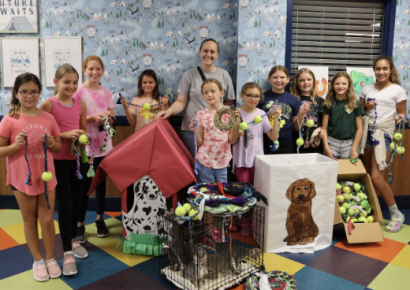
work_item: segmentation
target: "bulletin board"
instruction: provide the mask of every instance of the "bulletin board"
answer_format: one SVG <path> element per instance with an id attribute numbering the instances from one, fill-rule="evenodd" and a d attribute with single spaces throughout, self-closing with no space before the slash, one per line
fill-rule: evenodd
<path id="1" fill-rule="evenodd" d="M 40 78 L 39 53 L 39 38 L 2 38 L 2 56 L 3 78 L 3 87 L 13 87 L 16 77 L 21 74 L 28 72 L 32 73 Z"/>
<path id="2" fill-rule="evenodd" d="M 45 70 L 45 78 L 46 87 L 55 87 L 53 80 L 55 76 L 55 72 L 59 66 L 64 64 L 68 64 L 72 66 L 76 69 L 79 74 L 79 85 L 82 80 L 82 44 L 81 37 L 55 37 L 51 38 L 44 38 L 44 48 Z"/>

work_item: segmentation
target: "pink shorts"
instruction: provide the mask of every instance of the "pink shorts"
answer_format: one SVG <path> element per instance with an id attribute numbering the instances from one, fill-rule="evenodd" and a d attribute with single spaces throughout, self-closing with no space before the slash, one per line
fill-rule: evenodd
<path id="1" fill-rule="evenodd" d="M 244 182 L 249 183 L 253 185 L 254 181 L 254 179 L 255 167 L 247 168 L 242 167 L 238 167 L 235 169 L 235 173 L 237 182 Z"/>

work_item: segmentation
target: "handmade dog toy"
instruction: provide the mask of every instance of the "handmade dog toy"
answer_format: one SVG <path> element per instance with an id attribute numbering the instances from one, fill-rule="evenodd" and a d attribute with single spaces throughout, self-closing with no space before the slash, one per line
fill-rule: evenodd
<path id="1" fill-rule="evenodd" d="M 377 146 L 380 142 L 380 141 L 375 139 L 374 135 L 375 131 L 375 127 L 378 115 L 377 112 L 377 103 L 375 103 L 374 109 L 375 117 L 373 121 L 372 128 L 368 131 L 370 131 L 370 135 L 371 141 L 372 141 L 374 146 Z M 367 101 L 374 101 L 377 99 L 373 98 L 368 98 Z"/>
<path id="2" fill-rule="evenodd" d="M 392 152 L 389 159 L 388 166 L 388 179 L 389 183 L 393 183 L 393 175 L 391 171 L 391 166 L 396 153 L 400 155 L 401 155 L 401 160 L 405 160 L 404 152 L 405 154 L 405 149 L 403 145 L 404 141 L 405 125 L 408 121 L 407 115 L 405 119 L 399 119 L 398 121 L 398 125 L 396 125 L 397 131 L 394 135 L 394 141 L 389 146 L 392 151 Z M 397 144 L 401 144 L 400 146 Z"/>
<path id="3" fill-rule="evenodd" d="M 29 162 L 27 155 L 28 142 L 28 138 L 26 134 L 25 136 L 25 140 L 24 157 L 25 158 L 28 168 L 28 173 L 27 178 L 25 184 L 31 186 L 32 184 L 32 180 L 31 178 L 32 174 Z M 23 131 L 24 135 L 25 134 L 27 133 Z"/>
<path id="4" fill-rule="evenodd" d="M 53 176 L 51 172 L 49 170 L 48 172 L 47 153 L 47 132 L 45 135 L 45 140 L 43 144 L 44 155 L 45 165 L 45 171 L 43 172 L 41 176 L 43 181 L 44 181 L 44 187 L 45 197 L 47 205 L 47 208 L 50 209 L 49 201 L 47 191 L 47 182 L 51 181 Z M 54 143 L 51 145 L 52 146 Z"/>
<path id="5" fill-rule="evenodd" d="M 109 124 L 108 117 L 104 117 L 104 123 L 100 126 L 102 126 L 102 131 L 105 131 L 105 135 L 104 137 L 103 144 L 100 149 L 102 150 L 100 151 L 105 151 L 107 148 L 107 139 L 109 135 L 111 139 L 112 138 L 114 137 L 115 129 Z"/>
<path id="6" fill-rule="evenodd" d="M 235 108 L 227 106 L 222 106 L 221 108 L 216 111 L 213 121 L 215 125 L 215 127 L 221 131 L 228 131 L 238 125 L 239 121 L 239 116 L 235 116 L 234 114 Z M 227 122 L 223 122 L 222 119 L 225 114 L 229 115 L 229 119 Z"/>
<path id="7" fill-rule="evenodd" d="M 269 272 L 263 271 L 259 273 L 251 276 L 247 278 L 244 286 L 246 290 L 263 290 L 267 289 L 278 290 L 298 290 L 299 286 L 294 276 L 291 275 L 285 272 L 279 271 L 275 271 Z"/>

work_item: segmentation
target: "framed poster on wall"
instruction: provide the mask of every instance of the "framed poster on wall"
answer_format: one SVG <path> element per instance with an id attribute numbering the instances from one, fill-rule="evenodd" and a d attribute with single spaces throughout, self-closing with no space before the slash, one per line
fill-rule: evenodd
<path id="1" fill-rule="evenodd" d="M 29 72 L 34 74 L 40 78 L 39 55 L 39 42 L 38 38 L 2 38 L 2 56 L 3 78 L 3 87 L 14 87 L 14 82 L 17 76 L 23 73 Z"/>
<path id="2" fill-rule="evenodd" d="M 38 0 L 31 0 L 29 1 L 0 1 L 1 16 L 0 19 L 0 34 L 9 33 L 38 33 Z"/>
<path id="3" fill-rule="evenodd" d="M 54 87 L 55 85 L 53 81 L 56 71 L 58 67 L 64 64 L 68 64 L 72 66 L 76 69 L 79 74 L 79 85 L 82 80 L 82 44 L 81 37 L 54 37 L 52 38 L 44 38 L 44 49 L 45 71 L 45 78 L 46 87 Z"/>

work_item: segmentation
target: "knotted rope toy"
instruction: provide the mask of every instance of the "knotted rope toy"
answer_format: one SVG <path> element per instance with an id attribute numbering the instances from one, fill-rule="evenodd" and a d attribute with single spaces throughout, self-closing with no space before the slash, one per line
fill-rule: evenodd
<path id="1" fill-rule="evenodd" d="M 247 278 L 244 286 L 246 290 L 265 290 L 263 289 L 282 290 L 296 290 L 300 288 L 294 276 L 289 274 L 285 272 L 277 271 L 268 272 L 262 271 L 261 273 L 251 276 Z M 267 281 L 262 282 L 263 276 L 266 280 L 266 275 L 269 285 L 265 285 Z"/>
<path id="2" fill-rule="evenodd" d="M 282 114 L 278 117 L 278 123 L 279 129 L 278 133 L 277 140 L 273 142 L 273 143 L 271 146 L 271 151 L 273 152 L 279 149 L 279 143 L 278 139 L 279 139 L 280 130 L 283 126 L 284 125 L 282 122 Z M 265 115 L 267 115 L 278 106 L 275 102 L 271 101 L 269 101 L 264 107 L 268 110 Z M 274 126 L 274 117 L 272 116 L 269 121 L 272 127 Z M 283 105 L 278 105 L 281 106 Z"/>
<path id="3" fill-rule="evenodd" d="M 107 139 L 109 135 L 111 139 L 112 138 L 114 137 L 115 129 L 109 124 L 108 117 L 104 117 L 104 122 L 102 125 L 102 130 L 105 131 L 105 135 L 104 137 L 103 144 L 100 149 L 102 150 L 100 151 L 106 151 L 107 147 Z"/>
<path id="4" fill-rule="evenodd" d="M 378 115 L 377 112 L 377 103 L 375 103 L 374 110 L 375 116 L 372 127 L 370 130 L 371 134 L 370 135 L 371 141 L 372 141 L 374 146 L 376 146 L 381 142 L 378 140 L 376 140 L 374 136 L 375 132 L 375 127 Z M 373 98 L 368 98 L 367 101 L 374 101 L 377 99 Z"/>
<path id="5" fill-rule="evenodd" d="M 28 143 L 28 139 L 27 135 L 25 131 L 22 132 L 25 134 L 25 140 L 24 157 L 25 158 L 28 168 L 28 172 L 27 178 L 25 184 L 31 186 L 32 184 L 32 180 L 31 178 L 32 174 L 29 162 L 27 155 Z"/>
<path id="6" fill-rule="evenodd" d="M 49 170 L 48 172 L 47 153 L 47 132 L 45 135 L 45 140 L 43 144 L 44 155 L 45 165 L 45 170 L 42 174 L 41 176 L 43 181 L 44 181 L 44 190 L 46 202 L 47 204 L 47 208 L 50 209 L 49 201 L 47 191 L 47 182 L 51 181 L 53 176 L 51 172 Z"/>
<path id="7" fill-rule="evenodd" d="M 390 145 L 390 150 L 391 148 L 392 152 L 389 159 L 388 166 L 388 179 L 389 183 L 393 183 L 393 175 L 391 171 L 391 166 L 394 158 L 396 154 L 402 155 L 401 156 L 401 160 L 405 160 L 404 152 L 405 154 L 404 142 L 405 124 L 405 123 L 409 122 L 407 117 L 404 119 L 398 119 L 399 123 L 400 124 L 396 125 L 397 131 L 398 132 L 394 134 L 394 139 L 396 142 L 393 141 Z M 402 143 L 399 147 L 397 143 Z"/>
<path id="8" fill-rule="evenodd" d="M 84 177 L 81 175 L 80 168 L 80 155 L 81 157 L 81 163 L 86 163 L 91 164 L 91 165 L 87 173 L 87 177 L 94 177 L 95 175 L 93 165 L 94 153 L 93 140 L 90 134 L 82 134 L 84 135 L 80 135 L 78 139 L 74 140 L 73 141 L 70 146 L 70 151 L 72 155 L 76 155 L 77 157 L 77 169 L 76 174 L 77 178 L 81 180 Z M 90 144 L 92 151 L 92 157 L 89 159 L 87 155 L 85 145 L 88 141 L 88 139 L 90 140 Z M 80 147 L 80 151 L 79 153 L 79 149 Z M 82 144 L 83 146 L 79 145 Z"/>
<path id="9" fill-rule="evenodd" d="M 240 119 L 239 116 L 234 115 L 235 107 L 223 106 L 221 108 L 216 111 L 213 121 L 215 125 L 215 127 L 221 131 L 228 131 L 238 125 Z M 222 121 L 222 117 L 226 114 L 229 116 L 229 120 L 226 123 Z"/>
<path id="10" fill-rule="evenodd" d="M 194 115 L 193 121 L 194 119 L 194 124 L 195 128 L 194 137 L 195 150 L 194 155 L 195 162 L 194 163 L 194 171 L 195 175 L 198 175 L 198 169 L 199 167 L 197 157 L 198 150 L 197 141 L 197 136 L 198 132 L 196 131 L 198 130 L 196 118 Z"/>

